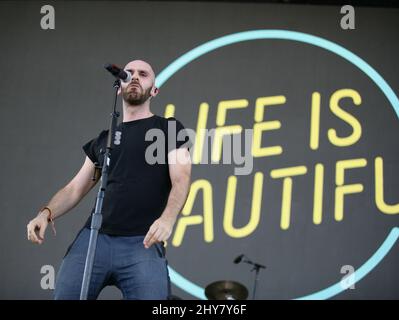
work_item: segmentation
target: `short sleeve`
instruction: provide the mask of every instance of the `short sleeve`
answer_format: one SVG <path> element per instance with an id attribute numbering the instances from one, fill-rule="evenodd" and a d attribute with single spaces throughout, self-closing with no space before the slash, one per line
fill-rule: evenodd
<path id="1" fill-rule="evenodd" d="M 97 139 L 93 139 L 91 140 L 82 146 L 82 148 L 87 156 L 88 156 L 90 160 L 94 163 L 98 162 L 97 157 L 95 151 L 95 144 Z"/>
<path id="2" fill-rule="evenodd" d="M 85 153 L 93 163 L 99 162 L 99 158 L 101 146 L 105 143 L 105 140 L 104 140 L 107 136 L 108 130 L 103 130 L 99 135 L 98 137 L 91 140 L 82 146 L 82 148 Z"/>
<path id="3" fill-rule="evenodd" d="M 173 150 L 176 149 L 186 147 L 184 148 L 190 149 L 192 145 L 192 143 L 186 129 L 180 121 L 172 117 L 167 119 L 168 121 L 168 132 L 174 133 L 173 136 L 167 136 L 168 153 Z"/>

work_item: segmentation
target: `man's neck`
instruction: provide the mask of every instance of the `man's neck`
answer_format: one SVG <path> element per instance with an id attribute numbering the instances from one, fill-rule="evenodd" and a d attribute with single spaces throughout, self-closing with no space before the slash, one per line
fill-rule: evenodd
<path id="1" fill-rule="evenodd" d="M 149 107 L 149 103 L 147 103 L 140 105 L 134 105 L 136 106 L 129 105 L 124 102 L 123 105 L 123 122 L 133 121 L 136 120 L 150 117 L 153 115 Z"/>

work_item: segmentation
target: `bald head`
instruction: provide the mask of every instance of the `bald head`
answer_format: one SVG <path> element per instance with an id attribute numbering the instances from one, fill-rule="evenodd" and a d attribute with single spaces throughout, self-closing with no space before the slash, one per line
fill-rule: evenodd
<path id="1" fill-rule="evenodd" d="M 135 71 L 144 71 L 148 73 L 151 77 L 154 82 L 155 82 L 155 73 L 152 68 L 150 64 L 145 61 L 141 60 L 133 60 L 126 64 L 125 68 L 124 69 L 129 71 L 133 73 Z"/>
<path id="2" fill-rule="evenodd" d="M 121 83 L 121 91 L 123 95 L 123 99 L 130 105 L 141 105 L 147 102 L 151 97 L 155 97 L 158 92 L 158 88 L 155 87 L 155 74 L 150 64 L 145 61 L 141 60 L 134 60 L 126 64 L 124 70 L 129 71 L 132 75 L 132 80 L 128 83 Z"/>

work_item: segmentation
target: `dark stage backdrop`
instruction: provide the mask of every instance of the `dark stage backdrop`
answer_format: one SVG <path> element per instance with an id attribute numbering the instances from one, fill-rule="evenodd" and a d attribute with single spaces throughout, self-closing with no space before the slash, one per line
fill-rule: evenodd
<path id="1" fill-rule="evenodd" d="M 107 127 L 112 103 L 112 79 L 102 67 L 106 61 L 122 65 L 133 59 L 144 59 L 152 64 L 158 75 L 159 95 L 152 101 L 152 111 L 159 115 L 173 115 L 187 127 L 198 131 L 202 128 L 215 129 L 215 136 L 233 133 L 243 138 L 246 129 L 253 129 L 254 139 L 246 154 L 254 167 L 243 174 L 236 170 L 244 165 L 209 163 L 219 150 L 214 139 L 207 147 L 197 134 L 190 195 L 168 244 L 167 250 L 174 295 L 186 299 L 204 298 L 203 288 L 216 280 L 235 280 L 252 290 L 254 274 L 249 264 L 233 264 L 234 257 L 244 253 L 249 259 L 267 266 L 260 274 L 257 299 L 287 299 L 304 298 L 360 299 L 399 298 L 399 257 L 398 253 L 399 191 L 399 104 L 397 96 L 399 81 L 399 9 L 355 8 L 355 30 L 342 30 L 340 6 L 243 4 L 239 3 L 170 3 L 117 1 L 81 2 L 50 2 L 55 10 L 55 30 L 41 29 L 41 8 L 46 2 L 19 2 L 0 3 L 1 75 L 0 95 L 1 199 L 1 299 L 52 299 L 53 274 L 58 271 L 63 255 L 88 216 L 95 199 L 97 186 L 67 215 L 57 220 L 57 236 L 53 236 L 49 227 L 44 245 L 34 246 L 26 240 L 26 224 L 47 201 L 77 173 L 85 158 L 81 146 Z M 122 294 L 115 288 L 105 288 L 100 299 L 120 299 Z M 356 284 L 345 291 L 352 278 Z M 198 164 L 201 154 L 205 163 Z"/>

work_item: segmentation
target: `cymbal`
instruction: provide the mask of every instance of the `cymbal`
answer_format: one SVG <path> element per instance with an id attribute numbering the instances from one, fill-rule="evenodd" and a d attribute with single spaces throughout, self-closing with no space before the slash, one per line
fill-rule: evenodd
<path id="1" fill-rule="evenodd" d="M 248 296 L 248 291 L 245 286 L 239 283 L 234 281 L 223 280 L 221 281 L 217 281 L 210 284 L 205 288 L 205 293 L 206 297 L 210 300 L 245 300 Z"/>

